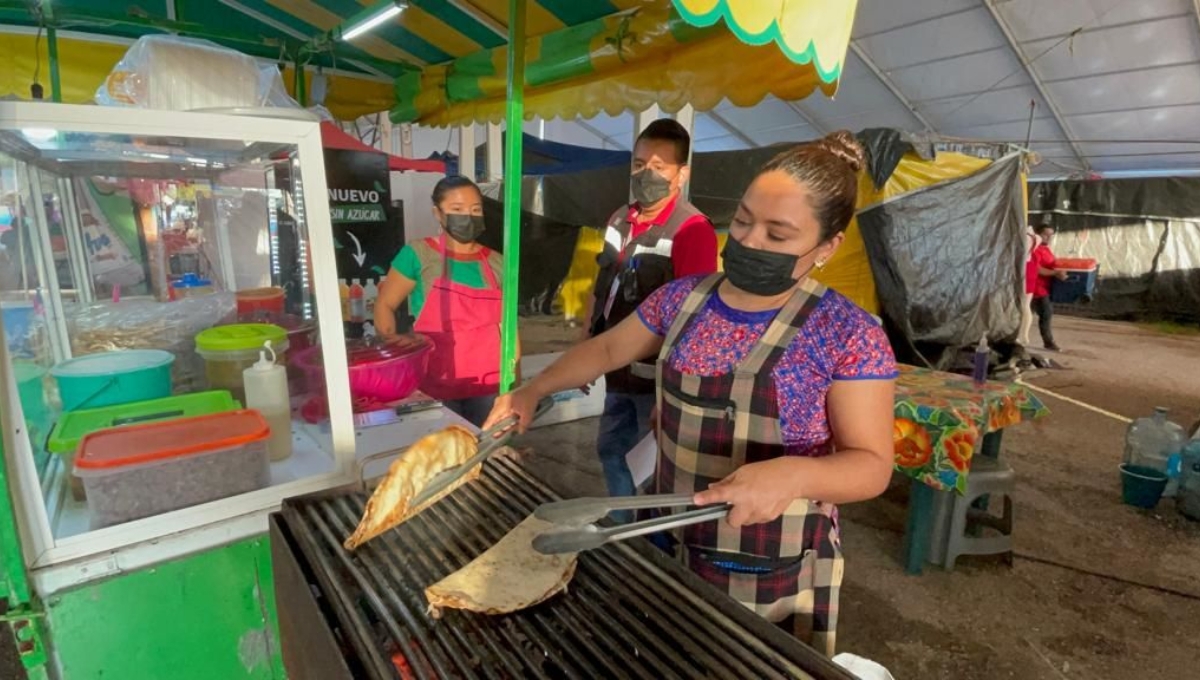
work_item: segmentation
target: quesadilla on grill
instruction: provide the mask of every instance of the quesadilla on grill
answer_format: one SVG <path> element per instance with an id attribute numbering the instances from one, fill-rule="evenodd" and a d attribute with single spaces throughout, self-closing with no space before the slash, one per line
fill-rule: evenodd
<path id="1" fill-rule="evenodd" d="M 438 501 L 465 483 L 478 477 L 481 469 L 479 465 L 436 496 L 417 507 L 411 507 L 411 502 L 439 472 L 462 465 L 477 453 L 478 441 L 476 436 L 463 427 L 450 426 L 419 440 L 391 465 L 386 476 L 376 488 L 366 505 L 364 514 L 355 531 L 343 544 L 346 549 L 353 550 L 367 541 L 404 522 Z"/>
<path id="2" fill-rule="evenodd" d="M 530 515 L 494 545 L 470 563 L 425 590 L 432 614 L 438 616 L 441 608 L 455 608 L 493 615 L 515 612 L 538 604 L 565 590 L 575 571 L 577 560 L 577 553 L 543 555 L 532 547 L 533 538 L 553 528 L 553 524 Z"/>

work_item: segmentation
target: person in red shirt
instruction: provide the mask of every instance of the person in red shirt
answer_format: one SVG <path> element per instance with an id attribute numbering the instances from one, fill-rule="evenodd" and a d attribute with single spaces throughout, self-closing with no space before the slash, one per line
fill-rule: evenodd
<path id="1" fill-rule="evenodd" d="M 1022 298 L 1021 317 L 1017 342 L 1022 350 L 1031 346 L 1029 337 L 1033 323 L 1032 300 L 1038 274 L 1037 267 L 1034 257 L 1034 252 L 1040 243 L 1040 239 L 1036 234 L 1034 225 L 1027 226 L 1025 249 L 1025 283 L 1024 294 Z"/>
<path id="2" fill-rule="evenodd" d="M 596 336 L 630 316 L 653 292 L 674 280 L 693 275 L 714 273 L 717 269 L 717 236 L 711 221 L 680 194 L 689 179 L 690 136 L 683 126 L 671 119 L 659 119 L 640 133 L 634 147 L 631 180 L 632 203 L 615 211 L 605 227 L 605 248 L 597 258 L 600 269 L 594 289 L 587 336 Z M 655 376 L 653 364 L 636 364 L 607 373 L 605 406 L 600 425 L 597 446 L 610 496 L 629 496 L 637 493 L 625 456 L 648 433 L 655 396 Z M 617 520 L 628 520 L 632 513 L 626 513 Z"/>
<path id="3" fill-rule="evenodd" d="M 1056 259 L 1050 247 L 1055 231 L 1052 225 L 1044 224 L 1037 228 L 1037 235 L 1040 242 L 1034 249 L 1027 268 L 1027 287 L 1032 284 L 1032 309 L 1038 317 L 1039 331 L 1046 349 L 1052 351 L 1060 351 L 1060 347 L 1054 341 L 1052 329 L 1053 305 L 1049 297 L 1053 279 L 1065 280 L 1067 276 L 1065 271 L 1056 270 Z"/>

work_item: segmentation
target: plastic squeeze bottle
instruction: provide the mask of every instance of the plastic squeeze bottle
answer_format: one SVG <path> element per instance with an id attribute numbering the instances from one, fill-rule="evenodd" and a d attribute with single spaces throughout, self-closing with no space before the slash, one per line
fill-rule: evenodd
<path id="1" fill-rule="evenodd" d="M 365 290 L 357 280 L 354 280 L 349 290 L 349 320 L 353 323 L 361 323 L 365 321 L 366 317 L 366 309 L 364 297 Z"/>
<path id="2" fill-rule="evenodd" d="M 277 363 L 275 353 L 269 341 L 265 341 L 259 361 L 243 371 L 243 380 L 247 406 L 260 412 L 269 425 L 271 432 L 267 445 L 271 461 L 280 461 L 292 456 L 292 441 L 290 398 L 287 382 L 286 369 Z"/>
<path id="3" fill-rule="evenodd" d="M 975 350 L 973 358 L 973 381 L 976 386 L 981 387 L 986 384 L 988 374 L 988 370 L 990 351 L 985 335 L 980 340 Z"/>
<path id="4" fill-rule="evenodd" d="M 342 321 L 349 321 L 350 317 L 349 298 L 350 292 L 350 288 L 345 279 L 339 279 L 339 296 L 340 298 Z"/>
<path id="5" fill-rule="evenodd" d="M 375 303 L 378 296 L 378 288 L 374 278 L 367 278 L 364 290 L 364 294 L 366 313 L 367 318 L 372 318 Z"/>

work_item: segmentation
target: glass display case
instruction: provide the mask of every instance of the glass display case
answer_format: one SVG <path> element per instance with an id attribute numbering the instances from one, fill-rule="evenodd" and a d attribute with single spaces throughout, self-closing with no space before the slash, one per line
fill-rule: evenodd
<path id="1" fill-rule="evenodd" d="M 316 121 L 233 115 L 0 102 L 0 307 L 3 311 L 3 362 L 4 444 L 21 530 L 34 567 L 60 563 L 262 511 L 282 498 L 346 482 L 354 470 L 355 438 L 348 384 L 344 379 L 308 384 L 298 358 L 322 345 L 318 360 L 324 375 L 346 375 L 347 371 L 319 126 Z M 287 388 L 282 411 L 258 404 L 263 395 L 244 389 L 244 373 L 262 353 L 284 366 Z M 314 398 L 326 408 L 329 419 L 313 425 L 299 417 L 301 403 Z"/>

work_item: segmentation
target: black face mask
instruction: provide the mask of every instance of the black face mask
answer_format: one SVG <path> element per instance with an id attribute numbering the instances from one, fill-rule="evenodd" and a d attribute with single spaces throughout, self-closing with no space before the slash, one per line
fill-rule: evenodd
<path id="1" fill-rule="evenodd" d="M 647 167 L 631 175 L 631 188 L 633 196 L 636 202 L 643 207 L 653 206 L 670 195 L 672 182 Z"/>
<path id="2" fill-rule="evenodd" d="M 766 296 L 780 295 L 796 285 L 800 279 L 793 277 L 795 267 L 800 258 L 816 250 L 820 244 L 801 256 L 749 248 L 742 245 L 730 236 L 722 252 L 724 271 L 731 284 L 742 290 L 755 295 Z"/>
<path id="3" fill-rule="evenodd" d="M 456 241 L 465 244 L 475 242 L 485 231 L 485 224 L 483 216 L 451 213 L 445 215 L 444 229 Z"/>

